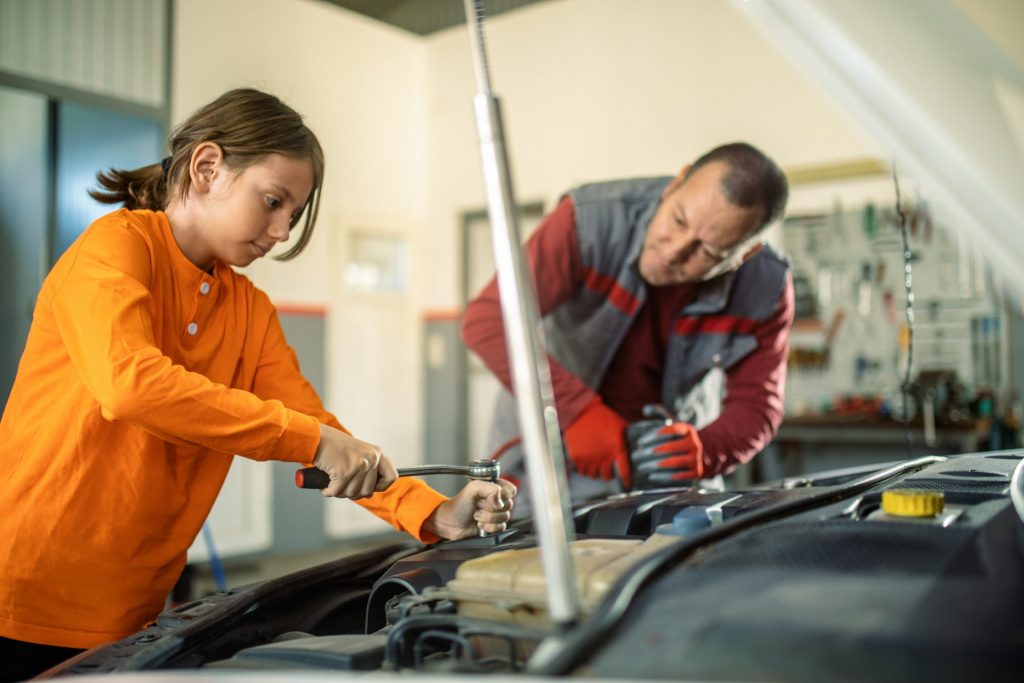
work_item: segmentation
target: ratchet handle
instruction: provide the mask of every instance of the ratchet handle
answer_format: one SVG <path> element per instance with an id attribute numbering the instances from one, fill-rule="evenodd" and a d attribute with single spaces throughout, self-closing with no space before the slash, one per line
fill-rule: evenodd
<path id="1" fill-rule="evenodd" d="M 330 482 L 329 474 L 315 467 L 308 467 L 295 471 L 295 483 L 298 488 L 307 489 L 314 489 L 321 490 L 327 488 Z"/>
<path id="2" fill-rule="evenodd" d="M 323 490 L 328 487 L 330 483 L 329 475 L 325 472 L 315 467 L 308 467 L 295 471 L 295 483 L 298 488 Z M 435 473 L 430 471 L 421 472 L 414 468 L 403 469 L 401 468 L 396 471 L 399 476 L 407 476 L 424 473 L 428 474 Z"/>
<path id="3" fill-rule="evenodd" d="M 295 483 L 298 488 L 321 490 L 328 487 L 330 480 L 328 473 L 315 467 L 308 467 L 295 471 Z M 398 476 L 408 476 L 451 473 L 464 474 L 460 471 L 453 471 L 452 467 L 436 466 L 423 466 L 421 467 L 399 468 L 397 472 Z"/>

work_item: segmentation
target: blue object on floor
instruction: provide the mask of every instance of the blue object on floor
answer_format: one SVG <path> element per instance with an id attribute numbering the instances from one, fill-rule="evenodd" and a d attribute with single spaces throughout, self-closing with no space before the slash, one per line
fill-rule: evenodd
<path id="1" fill-rule="evenodd" d="M 202 532 L 209 556 L 213 576 L 217 590 L 221 593 L 225 593 L 229 590 L 224 569 L 215 548 L 211 531 L 208 524 L 204 523 L 202 528 Z"/>

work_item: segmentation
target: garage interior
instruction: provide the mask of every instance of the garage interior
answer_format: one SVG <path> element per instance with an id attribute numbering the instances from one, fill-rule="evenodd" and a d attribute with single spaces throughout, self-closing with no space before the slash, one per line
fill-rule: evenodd
<path id="1" fill-rule="evenodd" d="M 869 0 L 861 3 L 668 0 L 537 0 L 487 3 L 492 76 L 502 100 L 522 230 L 529 234 L 569 187 L 603 179 L 671 174 L 712 144 L 743 138 L 767 151 L 782 164 L 791 186 L 787 215 L 770 229 L 769 240 L 791 263 L 797 313 L 790 333 L 784 421 L 769 447 L 726 477 L 726 487 L 748 486 L 812 472 L 906 459 L 1021 447 L 1024 376 L 1024 232 L 1024 6 L 1012 0 Z M 149 164 L 163 157 L 166 134 L 189 112 L 227 88 L 249 85 L 271 90 L 294 105 L 321 137 L 329 161 L 320 224 L 310 249 L 293 263 L 259 261 L 244 272 L 271 297 L 307 377 L 349 430 L 381 445 L 398 466 L 465 463 L 488 456 L 485 437 L 499 384 L 459 340 L 463 308 L 495 273 L 472 107 L 473 79 L 461 1 L 195 0 L 0 0 L 0 237 L 4 244 L 0 393 L 6 397 L 17 370 L 39 286 L 55 260 L 103 209 L 85 195 L 100 167 Z M 397 532 L 354 505 L 296 490 L 291 463 L 258 463 L 237 457 L 216 506 L 189 553 L 188 575 L 174 599 L 183 601 L 282 574 L 393 538 Z M 900 212 L 906 216 L 913 273 L 913 337 L 909 335 Z M 462 481 L 439 477 L 430 484 L 451 495 Z"/>

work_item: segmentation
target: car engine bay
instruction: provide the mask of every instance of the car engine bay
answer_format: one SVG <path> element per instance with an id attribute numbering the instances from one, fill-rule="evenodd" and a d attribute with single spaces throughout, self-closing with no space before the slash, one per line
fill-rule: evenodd
<path id="1" fill-rule="evenodd" d="M 426 546 L 414 543 L 389 545 L 164 611 L 147 629 L 72 661 L 60 674 L 169 669 L 388 671 L 565 674 L 683 680 L 891 680 L 928 677 L 940 680 L 1007 680 L 1017 677 L 1024 653 L 1024 523 L 1013 499 L 1023 471 L 1021 452 L 998 452 L 943 458 L 924 458 L 879 470 L 837 471 L 739 491 L 661 490 L 617 496 L 576 508 L 571 552 L 584 613 L 580 623 L 566 630 L 555 628 L 547 612 L 544 578 L 530 521 L 525 519 L 500 534 Z M 883 511 L 882 498 L 889 490 L 941 493 L 942 510 L 926 516 L 898 516 Z M 696 528 L 678 523 L 687 516 L 703 520 Z"/>

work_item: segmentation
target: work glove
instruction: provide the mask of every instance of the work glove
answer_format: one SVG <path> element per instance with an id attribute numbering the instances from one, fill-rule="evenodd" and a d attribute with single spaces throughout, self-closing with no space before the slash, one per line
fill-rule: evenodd
<path id="1" fill-rule="evenodd" d="M 695 426 L 684 422 L 668 422 L 664 420 L 643 420 L 629 425 L 626 432 L 630 453 L 631 481 L 620 472 L 620 477 L 628 488 L 640 490 L 672 486 L 684 481 L 701 479 L 704 473 L 703 448 Z"/>
<path id="2" fill-rule="evenodd" d="M 580 474 L 591 478 L 612 479 L 615 475 L 615 469 L 628 470 L 629 460 L 625 437 L 625 430 L 628 422 L 602 402 L 599 397 L 595 397 L 584 409 L 574 421 L 564 429 L 563 438 L 569 459 Z"/>

